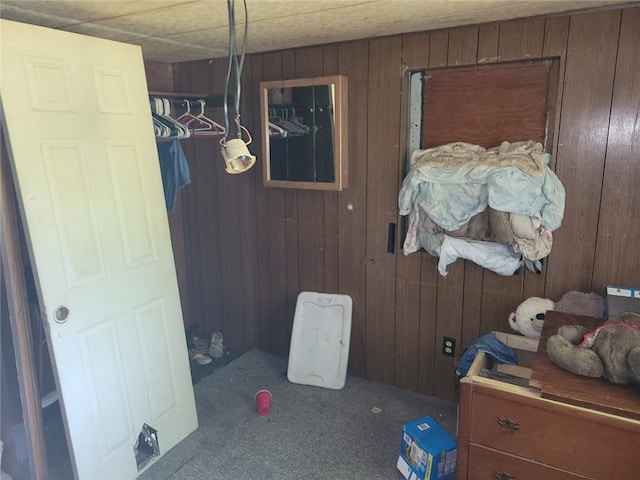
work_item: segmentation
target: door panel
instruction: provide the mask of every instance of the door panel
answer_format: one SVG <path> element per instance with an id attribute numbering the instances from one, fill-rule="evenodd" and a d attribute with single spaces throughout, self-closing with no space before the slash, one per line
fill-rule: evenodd
<path id="1" fill-rule="evenodd" d="M 144 423 L 157 430 L 161 455 L 198 427 L 167 218 L 140 47 L 2 20 L 2 70 L 0 92 L 12 167 L 38 287 L 38 293 L 57 382 L 76 478 L 135 478 L 138 473 L 134 447 Z"/>
<path id="2" fill-rule="evenodd" d="M 105 277 L 103 253 L 97 228 L 98 224 L 87 167 L 87 160 L 84 154 L 81 141 L 74 140 L 65 142 L 43 141 L 41 144 L 47 183 L 49 187 L 49 197 L 51 201 L 67 282 L 73 286 L 98 280 Z M 74 205 L 74 209 L 66 208 L 67 205 Z"/>

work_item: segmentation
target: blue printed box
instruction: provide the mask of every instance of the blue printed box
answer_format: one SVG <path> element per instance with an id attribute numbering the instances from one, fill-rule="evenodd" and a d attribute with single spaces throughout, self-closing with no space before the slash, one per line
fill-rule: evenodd
<path id="1" fill-rule="evenodd" d="M 457 454 L 457 443 L 433 418 L 429 416 L 404 424 L 400 453 L 397 464 L 397 468 L 407 480 L 449 480 L 455 477 Z"/>
<path id="2" fill-rule="evenodd" d="M 640 288 L 636 288 L 616 286 L 607 286 L 606 307 L 605 317 L 608 318 L 618 313 L 628 311 L 640 313 Z"/>

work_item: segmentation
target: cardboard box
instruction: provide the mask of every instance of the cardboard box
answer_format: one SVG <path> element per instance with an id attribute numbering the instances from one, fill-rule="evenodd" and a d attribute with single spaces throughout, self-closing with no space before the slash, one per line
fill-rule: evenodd
<path id="1" fill-rule="evenodd" d="M 457 443 L 432 417 L 425 417 L 408 423 L 403 426 L 403 433 L 400 452 L 397 463 L 397 468 L 407 480 L 443 480 L 454 479 L 457 459 Z"/>
<path id="2" fill-rule="evenodd" d="M 606 318 L 621 312 L 628 311 L 640 313 L 640 288 L 636 288 L 613 286 L 607 286 L 606 306 L 606 310 L 605 314 Z"/>

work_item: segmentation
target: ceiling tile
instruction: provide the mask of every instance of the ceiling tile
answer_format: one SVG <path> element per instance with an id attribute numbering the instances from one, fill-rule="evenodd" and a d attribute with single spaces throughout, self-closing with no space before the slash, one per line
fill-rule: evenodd
<path id="1" fill-rule="evenodd" d="M 614 0 L 560 0 L 556 1 L 484 0 L 247 0 L 249 23 L 247 53 L 260 52 L 419 31 L 423 31 L 564 12 L 577 9 L 604 7 L 628 3 Z M 223 0 L 90 0 L 0 0 L 0 15 L 4 18 L 120 41 L 142 44 L 145 58 L 159 61 L 172 62 L 222 57 L 228 54 L 228 20 L 227 3 Z M 242 0 L 237 0 L 235 16 L 238 43 L 243 32 L 244 12 Z"/>

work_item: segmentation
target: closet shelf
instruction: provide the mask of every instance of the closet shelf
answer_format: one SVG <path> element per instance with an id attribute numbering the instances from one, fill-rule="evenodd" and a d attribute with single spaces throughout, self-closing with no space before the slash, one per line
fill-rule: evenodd
<path id="1" fill-rule="evenodd" d="M 206 116 L 205 111 L 206 107 L 223 105 L 224 97 L 203 94 L 176 92 L 149 92 L 150 105 L 152 113 L 155 136 L 158 142 L 170 140 L 190 138 L 210 138 L 219 137 L 225 134 L 225 127 Z"/>
<path id="2" fill-rule="evenodd" d="M 149 97 L 162 97 L 177 101 L 184 100 L 204 100 L 207 107 L 220 107 L 224 105 L 224 95 L 215 95 L 203 93 L 191 93 L 173 92 L 149 91 Z M 232 105 L 235 99 L 231 96 L 227 96 L 227 103 Z"/>

